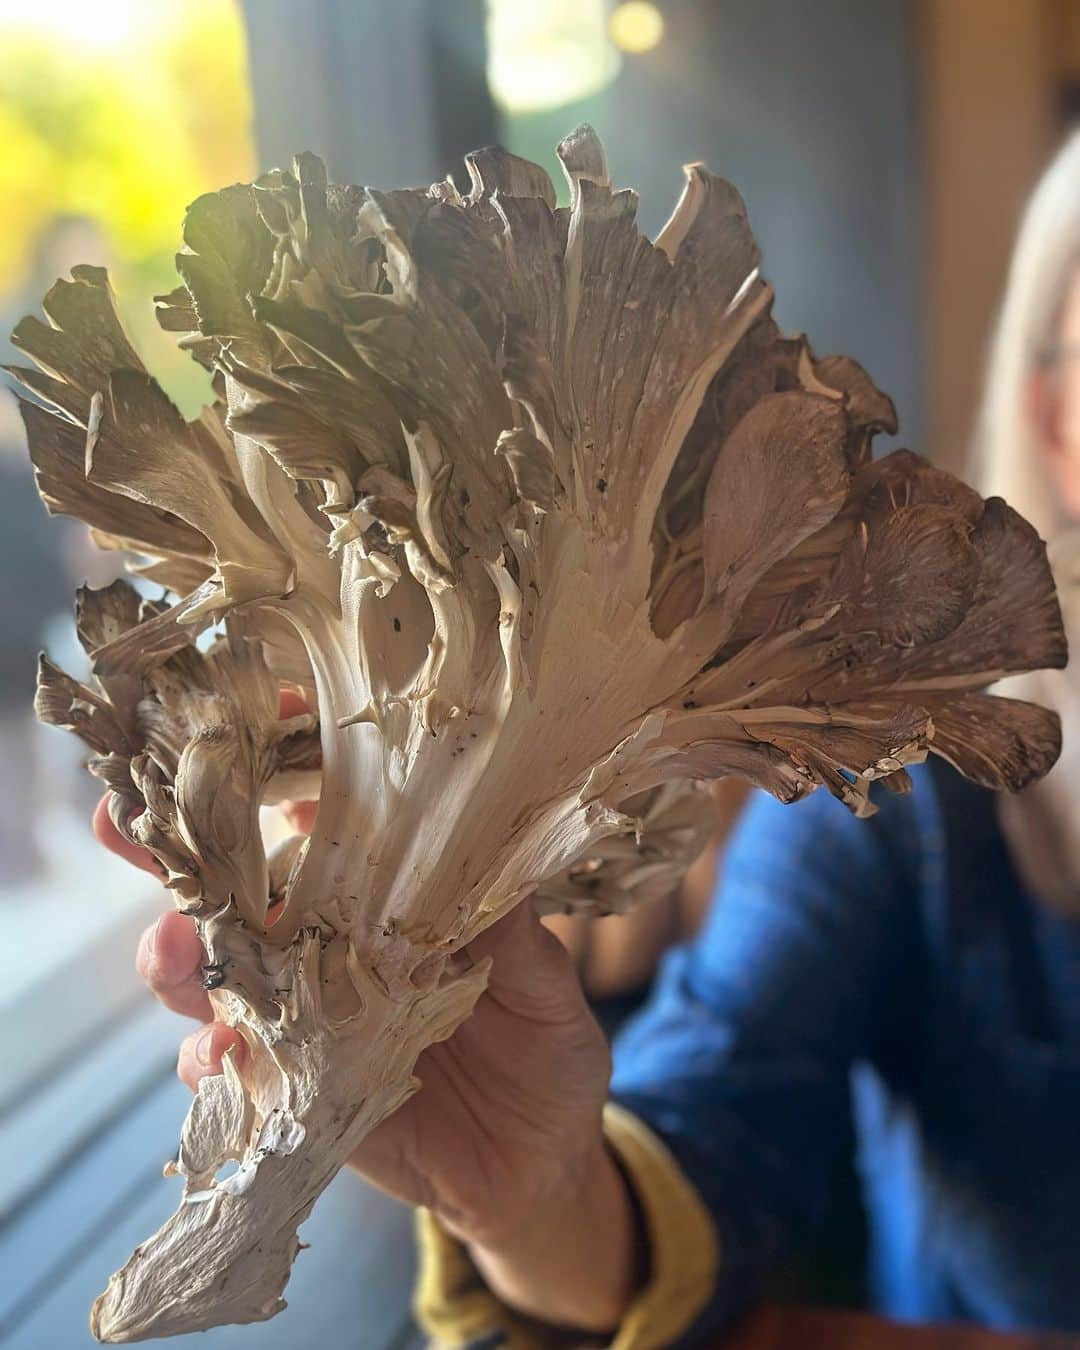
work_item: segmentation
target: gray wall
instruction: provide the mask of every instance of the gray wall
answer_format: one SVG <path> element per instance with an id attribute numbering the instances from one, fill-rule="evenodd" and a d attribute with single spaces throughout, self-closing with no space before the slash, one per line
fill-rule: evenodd
<path id="1" fill-rule="evenodd" d="M 248 38 L 249 65 L 254 88 L 256 146 L 261 169 L 288 165 L 297 150 L 312 149 L 327 162 L 333 179 L 386 188 L 429 183 L 445 175 L 466 151 L 492 142 L 496 135 L 494 115 L 484 82 L 484 0 L 242 0 Z"/>
<path id="2" fill-rule="evenodd" d="M 737 184 L 764 252 L 764 272 L 776 287 L 778 322 L 807 333 L 819 354 L 840 350 L 859 359 L 898 405 L 903 443 L 917 446 L 922 436 L 920 185 L 913 11 L 905 0 L 661 0 L 667 29 L 661 46 L 642 56 L 625 58 L 620 75 L 606 93 L 572 108 L 512 120 L 507 130 L 511 148 L 538 158 L 577 119 L 591 120 L 605 141 L 615 181 L 640 190 L 642 227 L 653 232 L 662 224 L 681 185 L 680 165 L 697 159 Z"/>
<path id="3" fill-rule="evenodd" d="M 904 443 L 918 446 L 922 433 L 920 282 L 920 196 L 913 5 L 902 0 L 659 0 L 668 25 L 663 43 L 650 54 L 625 58 L 621 74 L 605 93 L 576 105 L 505 121 L 500 136 L 510 148 L 553 164 L 553 144 L 579 120 L 591 120 L 605 139 L 615 180 L 640 189 L 642 226 L 655 231 L 680 188 L 679 165 L 698 158 L 736 183 L 746 199 L 777 295 L 776 317 L 788 328 L 805 330 L 820 353 L 843 351 L 857 357 L 898 404 Z M 488 141 L 491 113 L 482 82 L 482 3 L 474 0 L 246 0 L 260 152 L 264 164 L 286 161 L 293 149 L 308 145 L 327 156 L 336 175 L 385 186 L 430 181 L 452 169 L 457 151 Z"/>

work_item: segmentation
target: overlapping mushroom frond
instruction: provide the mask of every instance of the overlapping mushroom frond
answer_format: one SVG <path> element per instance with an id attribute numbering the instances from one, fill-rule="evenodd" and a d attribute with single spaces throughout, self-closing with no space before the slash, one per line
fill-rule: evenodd
<path id="1" fill-rule="evenodd" d="M 1065 663 L 1061 622 L 1041 542 L 1023 519 L 904 450 L 872 462 L 874 433 L 895 430 L 894 408 L 853 360 L 816 357 L 804 340 L 779 333 L 742 201 L 732 186 L 693 166 L 672 219 L 652 242 L 635 227 L 636 195 L 612 189 L 596 134 L 582 127 L 559 146 L 571 200 L 563 209 L 542 169 L 495 149 L 468 158 L 471 187 L 386 192 L 330 184 L 317 157 L 195 201 L 185 221 L 180 288 L 160 300 L 161 322 L 213 373 L 216 403 L 187 423 L 142 366 L 119 328 L 103 272 L 79 267 L 45 299 L 49 324 L 24 319 L 14 341 L 40 368 L 13 371 L 35 396 L 23 406 L 39 486 L 49 508 L 87 520 L 102 542 L 141 554 L 140 571 L 176 598 L 142 606 L 123 588 L 81 601 L 95 688 L 43 666 L 39 713 L 84 735 L 116 797 L 116 823 L 154 851 L 206 940 L 219 1009 L 259 1048 L 286 1034 L 287 969 L 266 956 L 322 934 L 338 1038 L 371 1006 L 372 980 L 391 1002 L 451 997 L 454 951 L 520 899 L 604 911 L 667 888 L 705 838 L 709 810 L 699 781 L 737 773 L 790 802 L 820 784 L 863 814 L 872 778 L 904 791 L 904 765 L 936 751 L 980 783 L 1016 789 L 1046 771 L 1060 748 L 1057 717 L 1040 707 L 980 692 L 1003 674 Z M 321 758 L 321 796 L 312 836 L 265 863 L 254 808 Z M 267 1316 L 268 1301 L 214 1308 L 204 1306 L 168 1325 L 177 1330 L 232 1316 Z M 307 690 L 312 718 L 281 722 L 273 699 L 278 679 Z M 474 971 L 466 994 L 416 1026 L 446 1034 L 479 991 Z M 110 1304 L 109 1327 L 144 1325 L 126 1304 L 131 1278 Z M 252 1125 L 269 1102 L 261 1069 Z M 218 622 L 224 635 L 194 646 L 200 631 Z"/>
<path id="2" fill-rule="evenodd" d="M 870 463 L 870 437 L 895 425 L 892 406 L 852 360 L 815 360 L 805 341 L 778 334 L 741 200 L 729 185 L 694 167 L 676 214 L 652 244 L 635 229 L 635 194 L 611 190 L 597 139 L 583 128 L 561 146 L 573 203 L 561 211 L 540 169 L 496 150 L 470 157 L 471 193 L 462 198 L 451 184 L 389 194 L 327 185 L 321 161 L 305 154 L 286 172 L 200 199 L 189 211 L 179 266 L 185 285 L 162 301 L 162 319 L 204 363 L 227 376 L 228 401 L 187 425 L 145 371 L 117 325 L 103 273 L 86 267 L 55 287 L 44 305 L 52 326 L 25 319 L 14 339 L 46 372 L 16 372 L 47 405 L 23 404 L 40 485 L 49 507 L 86 518 L 103 536 L 154 558 L 147 571 L 184 598 L 145 641 L 122 643 L 114 660 L 147 659 L 228 609 L 334 590 L 337 572 L 353 605 L 369 586 L 380 596 L 358 645 L 369 712 L 388 745 L 415 721 L 435 730 L 467 712 L 497 662 L 487 628 L 500 630 L 506 698 L 556 682 L 572 696 L 554 700 L 575 722 L 605 721 L 604 755 L 647 718 L 648 732 L 632 756 L 646 780 L 739 771 L 789 799 L 818 782 L 864 810 L 866 781 L 933 747 L 980 781 L 1015 787 L 1046 769 L 1056 742 L 1052 715 L 976 692 L 1003 672 L 1062 663 L 1064 651 L 1052 588 L 1036 535 L 1002 502 L 989 503 L 907 452 Z M 619 685 L 635 687 L 609 719 L 573 702 L 590 682 L 613 705 Z M 609 672 L 611 649 L 625 650 L 632 669 Z"/>

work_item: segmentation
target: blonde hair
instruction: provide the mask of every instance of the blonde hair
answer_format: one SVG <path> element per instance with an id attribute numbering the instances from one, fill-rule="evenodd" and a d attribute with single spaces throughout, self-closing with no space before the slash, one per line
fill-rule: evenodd
<path id="1" fill-rule="evenodd" d="M 1001 495 L 1046 537 L 1052 537 L 1063 523 L 1043 467 L 1028 394 L 1029 375 L 1048 354 L 1073 267 L 1080 263 L 1080 129 L 1072 133 L 1043 175 L 1028 204 L 1015 246 L 991 351 L 976 439 L 975 476 L 983 495 Z"/>

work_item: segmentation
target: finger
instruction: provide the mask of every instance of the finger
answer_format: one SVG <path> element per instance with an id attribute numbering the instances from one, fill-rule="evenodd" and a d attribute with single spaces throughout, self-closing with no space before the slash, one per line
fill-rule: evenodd
<path id="1" fill-rule="evenodd" d="M 553 949 L 564 950 L 559 942 L 544 927 L 532 903 L 526 900 L 516 905 L 507 913 L 487 928 L 469 943 L 467 950 L 474 959 L 492 956 L 506 969 L 527 963 L 533 958 L 539 945 L 545 945 L 549 938 Z"/>
<path id="2" fill-rule="evenodd" d="M 210 1022 L 183 1039 L 178 1053 L 177 1074 L 181 1081 L 194 1091 L 203 1077 L 221 1073 L 223 1056 L 230 1047 L 234 1048 L 235 1063 L 240 1064 L 246 1052 L 246 1047 L 239 1032 L 223 1023 Z"/>
<path id="3" fill-rule="evenodd" d="M 310 834 L 312 829 L 317 808 L 317 801 L 305 801 L 283 800 L 279 805 L 286 819 L 295 831 L 302 834 Z"/>
<path id="4" fill-rule="evenodd" d="M 91 823 L 93 832 L 98 841 L 111 851 L 132 864 L 161 878 L 163 874 L 161 867 L 148 850 L 133 843 L 123 835 L 113 822 L 109 814 L 109 805 L 111 794 L 107 793 L 101 799 L 95 809 Z"/>
<path id="5" fill-rule="evenodd" d="M 527 899 L 472 941 L 466 950 L 473 961 L 491 956 L 493 963 L 487 990 L 501 1000 L 520 997 L 529 1001 L 562 1000 L 577 992 L 579 984 L 572 959 L 562 944 L 542 923 L 532 903 Z"/>
<path id="6" fill-rule="evenodd" d="M 308 713 L 310 710 L 302 694 L 294 690 L 288 689 L 281 689 L 279 695 L 279 717 L 283 720 Z"/>
<path id="7" fill-rule="evenodd" d="M 175 912 L 168 912 L 142 934 L 136 956 L 136 968 L 160 1002 L 173 1011 L 205 1021 L 213 1016 L 207 992 L 203 986 L 203 967 L 206 957 L 192 918 Z"/>

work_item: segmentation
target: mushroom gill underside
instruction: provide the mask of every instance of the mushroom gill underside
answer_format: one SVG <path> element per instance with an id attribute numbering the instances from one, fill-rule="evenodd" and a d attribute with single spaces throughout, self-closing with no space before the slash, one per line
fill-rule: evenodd
<path id="1" fill-rule="evenodd" d="M 199 1085 L 170 1171 L 183 1179 L 179 1208 L 112 1279 L 91 1314 L 98 1338 L 123 1342 L 274 1315 L 312 1203 L 364 1135 L 417 1089 L 416 1057 L 461 1024 L 484 988 L 488 969 L 458 954 L 519 901 L 603 915 L 670 892 L 710 834 L 709 780 L 734 773 L 789 802 L 822 785 L 860 816 L 871 813 L 870 782 L 906 792 L 906 766 L 936 752 L 980 785 L 1015 790 L 1046 772 L 1060 749 L 1058 719 L 1042 707 L 981 692 L 1003 675 L 1065 663 L 1061 621 L 1041 541 L 1024 519 L 905 450 L 872 459 L 874 434 L 896 430 L 893 406 L 852 359 L 816 356 L 804 339 L 779 332 L 742 201 L 731 185 L 694 166 L 670 221 L 652 241 L 635 227 L 636 195 L 611 188 L 599 139 L 583 126 L 560 144 L 568 206 L 539 167 L 492 148 L 466 159 L 470 184 L 387 192 L 330 184 L 316 156 L 195 201 L 185 219 L 177 290 L 158 298 L 159 320 L 212 376 L 213 401 L 188 422 L 145 369 L 119 326 L 105 272 L 78 266 L 13 333 L 33 365 L 14 367 L 40 494 L 51 511 L 82 519 L 102 546 L 128 551 L 136 580 L 78 593 L 77 627 L 92 673 L 82 681 L 41 660 L 37 714 L 83 738 L 119 831 L 151 852 L 201 935 L 215 1016 L 240 1029 L 248 1054 Z M 313 831 L 266 852 L 258 824 L 261 804 L 318 796 Z M 282 716 L 281 688 L 299 692 L 308 711 Z"/>

